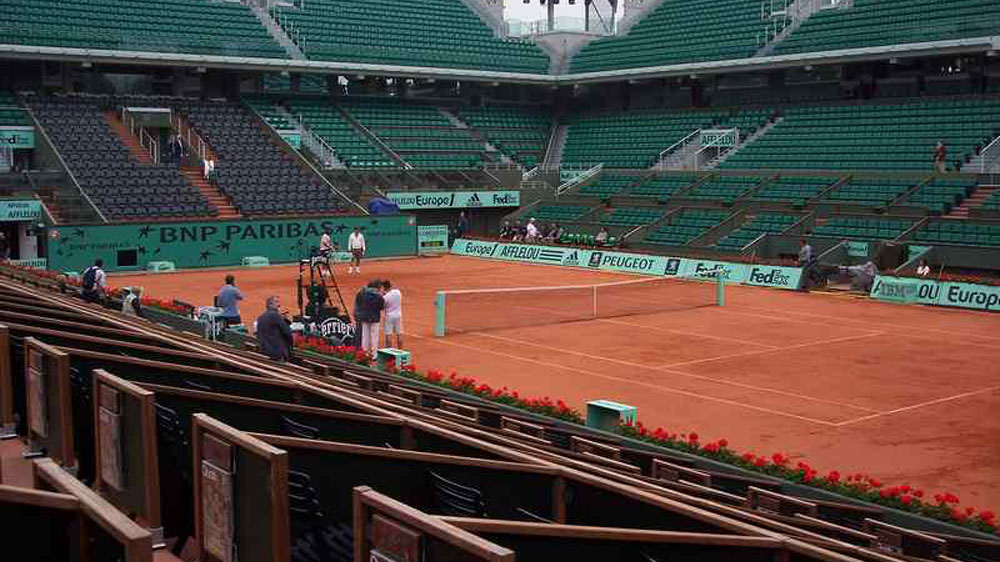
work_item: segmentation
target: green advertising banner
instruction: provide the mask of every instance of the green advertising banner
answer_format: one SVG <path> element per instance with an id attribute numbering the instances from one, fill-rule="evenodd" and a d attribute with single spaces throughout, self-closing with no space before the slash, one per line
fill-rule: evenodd
<path id="1" fill-rule="evenodd" d="M 853 257 L 864 258 L 868 257 L 869 251 L 869 243 L 862 241 L 846 241 L 846 251 L 848 256 Z"/>
<path id="2" fill-rule="evenodd" d="M 0 126 L 0 146 L 15 149 L 32 149 L 35 145 L 35 133 L 33 127 Z"/>
<path id="3" fill-rule="evenodd" d="M 459 209 L 485 207 L 520 207 L 520 192 L 515 190 L 508 190 L 504 191 L 470 191 L 452 192 L 442 191 L 420 192 L 387 192 L 387 198 L 394 202 L 402 210 L 414 210 L 452 208 Z"/>
<path id="4" fill-rule="evenodd" d="M 299 132 L 292 130 L 280 130 L 282 131 L 277 131 L 280 137 L 288 144 L 293 148 L 297 150 L 301 150 L 301 135 Z"/>
<path id="5" fill-rule="evenodd" d="M 449 227 L 446 225 L 436 225 L 432 226 L 417 226 L 418 252 L 419 255 L 427 255 L 443 253 L 447 253 L 449 249 L 448 245 L 449 237 Z"/>
<path id="6" fill-rule="evenodd" d="M 655 276 L 704 275 L 722 274 L 727 283 L 743 284 L 792 290 L 798 289 L 802 279 L 802 268 L 774 266 L 737 264 L 726 262 L 601 250 L 593 250 L 568 247 L 546 246 L 459 239 L 454 242 L 451 250 L 453 254 L 475 257 L 539 264 L 589 268 L 604 271 L 612 271 Z"/>
<path id="7" fill-rule="evenodd" d="M 325 228 L 331 229 L 333 240 L 346 249 L 348 236 L 356 226 L 361 228 L 366 240 L 368 257 L 416 255 L 417 234 L 414 217 L 405 216 L 377 217 L 337 216 L 326 218 L 268 220 L 86 226 L 62 226 L 49 229 L 47 243 L 50 269 L 65 271 L 82 271 L 97 258 L 103 259 L 106 271 L 144 269 L 151 261 L 172 261 L 179 268 L 209 267 L 239 265 L 245 256 L 265 256 L 272 263 L 293 262 L 308 256 L 311 247 L 316 247 Z"/>
<path id="8" fill-rule="evenodd" d="M 870 296 L 874 299 L 911 304 L 920 304 L 967 308 L 987 311 L 1000 310 L 1000 287 L 956 282 L 946 282 L 929 279 L 878 276 L 874 282 Z"/>
<path id="9" fill-rule="evenodd" d="M 0 221 L 36 221 L 41 219 L 41 204 L 39 200 L 0 200 Z"/>

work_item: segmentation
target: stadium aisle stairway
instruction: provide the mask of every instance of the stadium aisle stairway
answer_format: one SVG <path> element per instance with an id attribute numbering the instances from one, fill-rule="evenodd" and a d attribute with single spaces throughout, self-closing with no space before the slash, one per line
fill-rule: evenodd
<path id="1" fill-rule="evenodd" d="M 131 220 L 157 218 L 189 218 L 215 216 L 219 212 L 178 171 L 176 164 L 144 165 L 137 160 L 113 130 L 104 112 L 115 110 L 113 106 L 101 106 L 112 103 L 110 99 L 98 100 L 86 98 L 31 98 L 30 103 L 39 121 L 77 179 L 92 201 L 109 220 Z"/>
<path id="2" fill-rule="evenodd" d="M 287 108 L 294 114 L 302 118 L 304 124 L 315 134 L 319 136 L 333 148 L 339 160 L 352 169 L 395 169 L 398 165 L 370 139 L 366 137 L 351 124 L 332 103 L 319 100 L 302 98 L 290 98 L 284 102 Z"/>
<path id="3" fill-rule="evenodd" d="M 223 102 L 182 103 L 182 109 L 191 124 L 219 157 L 216 167 L 219 187 L 242 215 L 269 215 L 335 213 L 345 212 L 345 202 L 319 178 L 291 156 L 283 153 L 283 148 L 267 137 L 263 129 L 242 106 Z"/>

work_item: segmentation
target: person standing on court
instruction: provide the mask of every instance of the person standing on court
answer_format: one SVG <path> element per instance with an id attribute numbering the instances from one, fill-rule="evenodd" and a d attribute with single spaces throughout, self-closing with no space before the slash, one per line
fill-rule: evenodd
<path id="1" fill-rule="evenodd" d="M 385 316 L 385 343 L 386 347 L 394 347 L 398 349 L 403 349 L 403 343 L 402 338 L 403 330 L 401 306 L 401 293 L 399 289 L 393 286 L 389 280 L 383 280 L 382 282 Z M 395 335 L 395 346 L 392 345 L 392 336 Z"/>
<path id="2" fill-rule="evenodd" d="M 360 227 L 355 227 L 353 232 L 348 236 L 348 250 L 352 256 L 351 264 L 348 273 L 356 273 L 360 276 L 360 268 L 361 258 L 366 254 L 366 245 L 364 236 L 361 231 Z"/>
<path id="3" fill-rule="evenodd" d="M 328 260 L 331 256 L 334 250 L 333 244 L 329 228 L 325 228 L 320 240 L 319 251 L 320 256 Z"/>
<path id="4" fill-rule="evenodd" d="M 244 299 L 241 292 L 235 285 L 235 280 L 234 275 L 230 274 L 225 276 L 225 283 L 221 288 L 217 300 L 217 306 L 223 309 L 221 317 L 225 327 L 242 324 L 238 302 Z"/>
<path id="5" fill-rule="evenodd" d="M 470 225 L 469 220 L 465 212 L 461 210 L 458 220 L 456 229 L 457 233 L 457 238 L 461 239 L 465 237 L 468 233 L 470 229 Z"/>
<path id="6" fill-rule="evenodd" d="M 290 360 L 293 341 L 289 322 L 280 311 L 280 299 L 276 296 L 269 296 L 266 301 L 266 311 L 256 320 L 256 335 L 261 353 L 274 360 L 284 362 Z"/>
<path id="7" fill-rule="evenodd" d="M 355 317 L 361 328 L 361 347 L 364 352 L 374 358 L 377 352 L 379 341 L 379 331 L 382 311 L 385 305 L 381 292 L 382 284 L 380 280 L 372 280 L 358 294 L 355 300 Z"/>

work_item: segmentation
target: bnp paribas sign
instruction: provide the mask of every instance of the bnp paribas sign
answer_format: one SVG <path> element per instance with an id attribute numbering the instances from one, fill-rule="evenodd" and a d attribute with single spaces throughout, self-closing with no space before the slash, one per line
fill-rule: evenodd
<path id="1" fill-rule="evenodd" d="M 417 192 L 388 192 L 387 197 L 403 210 L 442 209 L 456 209 L 502 207 L 520 207 L 520 191 L 506 190 L 503 191 L 459 191 L 455 192 L 441 191 Z"/>

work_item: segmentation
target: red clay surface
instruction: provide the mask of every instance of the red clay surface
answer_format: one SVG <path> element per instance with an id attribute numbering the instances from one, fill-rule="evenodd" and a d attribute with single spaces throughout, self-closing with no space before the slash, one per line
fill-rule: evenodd
<path id="1" fill-rule="evenodd" d="M 406 343 L 420 369 L 453 370 L 494 386 L 507 386 L 525 395 L 558 397 L 583 410 L 586 401 L 603 398 L 638 406 L 640 419 L 650 427 L 662 426 L 673 433 L 695 431 L 706 441 L 725 437 L 736 450 L 765 454 L 782 452 L 824 470 L 867 473 L 889 483 L 957 493 L 966 507 L 997 508 L 1000 501 L 1000 315 L 939 308 L 897 305 L 850 298 L 747 287 L 728 287 L 726 307 L 711 307 L 574 323 L 432 337 L 436 290 L 599 283 L 635 278 L 630 275 L 450 257 L 365 262 L 362 276 L 347 276 L 342 265 L 336 269 L 348 305 L 364 281 L 387 277 L 403 291 Z M 148 296 L 178 298 L 197 305 L 209 305 L 226 272 L 219 270 L 113 277 L 113 286 L 144 285 Z M 241 311 L 248 324 L 262 311 L 266 295 L 279 294 L 286 309 L 294 310 L 296 266 L 233 270 L 246 299 Z"/>

